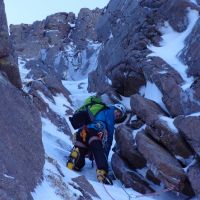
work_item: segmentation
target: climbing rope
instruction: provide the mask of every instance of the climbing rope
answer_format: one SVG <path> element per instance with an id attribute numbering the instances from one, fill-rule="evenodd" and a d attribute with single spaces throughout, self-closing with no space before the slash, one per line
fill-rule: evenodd
<path id="1" fill-rule="evenodd" d="M 102 183 L 103 186 L 106 192 L 110 197 L 112 200 L 115 200 L 115 198 L 113 198 L 111 194 L 108 192 L 107 188 L 106 188 L 104 183 Z"/>

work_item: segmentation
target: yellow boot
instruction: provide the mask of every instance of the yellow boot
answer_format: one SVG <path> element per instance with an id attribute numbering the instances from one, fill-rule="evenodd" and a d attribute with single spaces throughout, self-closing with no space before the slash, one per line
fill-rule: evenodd
<path id="1" fill-rule="evenodd" d="M 97 169 L 96 174 L 97 172 L 97 178 L 99 181 L 100 182 L 106 184 L 113 185 L 113 183 L 111 179 L 107 176 L 107 172 L 105 170 L 101 170 Z"/>
<path id="2" fill-rule="evenodd" d="M 79 149 L 76 147 L 74 147 L 71 152 L 68 159 L 67 164 L 67 168 L 71 169 L 72 171 L 74 169 L 77 159 L 78 161 L 79 155 Z"/>

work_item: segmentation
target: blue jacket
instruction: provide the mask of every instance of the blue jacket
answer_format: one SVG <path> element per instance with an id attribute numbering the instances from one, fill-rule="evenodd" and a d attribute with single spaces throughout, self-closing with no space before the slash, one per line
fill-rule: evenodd
<path id="1" fill-rule="evenodd" d="M 106 129 L 108 134 L 104 146 L 105 155 L 108 157 L 109 152 L 112 144 L 114 132 L 115 117 L 114 114 L 115 107 L 113 106 L 108 107 L 110 108 L 101 111 L 97 114 L 93 123 L 89 125 L 88 124 L 88 128 L 93 128 L 97 130 L 98 131 L 102 131 L 97 128 L 96 124 L 100 122 L 102 126 L 101 129 Z"/>

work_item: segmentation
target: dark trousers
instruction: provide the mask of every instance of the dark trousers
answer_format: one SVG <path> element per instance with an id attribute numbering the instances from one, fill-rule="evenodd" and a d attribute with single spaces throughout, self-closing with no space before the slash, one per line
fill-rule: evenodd
<path id="1" fill-rule="evenodd" d="M 77 132 L 75 147 L 78 147 L 80 154 L 76 163 L 76 167 L 77 169 L 81 169 L 85 164 L 85 157 L 89 151 L 90 152 L 93 154 L 97 168 L 98 169 L 102 170 L 102 169 L 108 172 L 108 166 L 107 159 L 105 155 L 101 140 L 98 135 L 98 132 L 94 129 L 88 129 L 86 130 L 86 134 L 83 138 L 83 135 L 80 130 L 78 133 Z M 84 145 L 81 145 L 82 144 Z"/>

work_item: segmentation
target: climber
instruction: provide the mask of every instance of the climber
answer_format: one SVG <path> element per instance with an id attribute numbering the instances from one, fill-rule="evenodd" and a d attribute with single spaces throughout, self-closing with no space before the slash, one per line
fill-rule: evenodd
<path id="1" fill-rule="evenodd" d="M 112 143 L 114 131 L 114 123 L 120 123 L 124 121 L 126 117 L 126 109 L 124 105 L 120 104 L 115 104 L 110 106 L 103 110 L 98 113 L 92 123 L 88 124 L 77 131 L 76 136 L 76 140 L 67 162 L 67 167 L 74 170 L 78 171 L 82 169 L 85 164 L 85 157 L 89 151 L 92 152 L 97 168 L 96 172 L 98 181 L 103 183 L 112 185 L 112 181 L 108 175 L 108 156 Z"/>

